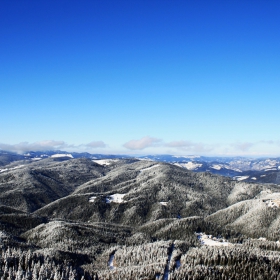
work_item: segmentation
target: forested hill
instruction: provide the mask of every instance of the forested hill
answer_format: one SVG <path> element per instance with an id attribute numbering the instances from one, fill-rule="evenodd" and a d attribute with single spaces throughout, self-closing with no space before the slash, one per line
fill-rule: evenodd
<path id="1" fill-rule="evenodd" d="M 280 220 L 280 187 L 276 184 L 246 182 L 205 172 L 194 172 L 177 164 L 130 158 L 116 158 L 104 159 L 76 158 L 64 155 L 35 160 L 19 159 L 2 164 L 0 175 L 0 276 L 4 279 L 259 279 L 278 279 L 280 272 L 279 262 L 280 258 L 279 232 Z"/>

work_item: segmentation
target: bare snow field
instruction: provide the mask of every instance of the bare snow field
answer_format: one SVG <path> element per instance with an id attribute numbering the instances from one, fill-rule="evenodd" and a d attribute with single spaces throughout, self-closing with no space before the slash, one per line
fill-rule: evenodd
<path id="1" fill-rule="evenodd" d="M 65 158 L 63 157 L 73 158 L 72 154 L 56 154 L 49 156 L 52 158 Z"/>
<path id="2" fill-rule="evenodd" d="M 217 165 L 212 165 L 211 168 L 218 170 L 219 170 L 223 167 L 221 165 L 215 164 Z"/>
<path id="3" fill-rule="evenodd" d="M 241 181 L 245 180 L 249 178 L 249 176 L 236 176 L 232 178 L 235 180 L 240 181 Z"/>
<path id="4" fill-rule="evenodd" d="M 153 165 L 149 167 L 142 169 L 139 171 L 142 172 L 147 171 L 159 166 L 159 164 L 154 164 L 156 165 Z"/>
<path id="5" fill-rule="evenodd" d="M 175 163 L 174 165 L 181 167 L 183 167 L 189 170 L 194 170 L 202 166 L 202 164 L 193 162 L 189 161 L 191 162 L 183 163 Z"/>
<path id="6" fill-rule="evenodd" d="M 119 159 L 102 159 L 98 160 L 94 160 L 92 161 L 98 164 L 106 166 L 106 165 L 110 165 L 119 161 Z"/>
<path id="7" fill-rule="evenodd" d="M 106 198 L 106 203 L 123 203 L 127 202 L 122 198 L 126 195 L 128 194 L 121 194 L 115 193 L 117 194 L 110 195 L 110 196 Z"/>
<path id="8" fill-rule="evenodd" d="M 233 246 L 233 244 L 229 242 L 222 238 L 213 237 L 212 235 L 208 235 L 204 233 L 196 233 L 197 238 L 198 238 L 202 245 L 211 246 Z"/>
<path id="9" fill-rule="evenodd" d="M 89 198 L 89 202 L 94 202 L 96 198 L 96 196 L 93 196 Z"/>
<path id="10" fill-rule="evenodd" d="M 8 171 L 10 171 L 18 169 L 25 167 L 25 165 L 20 165 L 10 168 L 8 168 L 0 169 L 0 173 Z"/>
<path id="11" fill-rule="evenodd" d="M 159 202 L 161 205 L 166 206 L 168 205 L 168 202 Z"/>

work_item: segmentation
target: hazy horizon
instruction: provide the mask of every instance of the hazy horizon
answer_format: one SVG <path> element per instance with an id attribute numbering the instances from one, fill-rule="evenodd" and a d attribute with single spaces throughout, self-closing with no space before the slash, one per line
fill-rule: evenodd
<path id="1" fill-rule="evenodd" d="M 171 153 L 144 153 L 135 154 L 127 152 L 125 153 L 106 153 L 99 152 L 101 153 L 95 152 L 96 153 L 86 151 L 60 150 L 56 149 L 44 150 L 30 150 L 22 151 L 10 150 L 6 150 L 0 149 L 0 152 L 4 152 L 13 153 L 21 155 L 28 155 L 28 153 L 33 152 L 35 153 L 40 152 L 45 153 L 43 152 L 63 153 L 70 154 L 75 153 L 79 153 L 98 154 L 106 156 L 106 155 L 111 156 L 124 156 L 135 157 L 156 156 L 169 156 L 191 158 L 211 157 L 224 158 L 249 158 L 253 159 L 272 158 L 279 158 L 280 156 L 270 155 L 258 155 L 256 156 L 243 154 L 245 155 L 238 155 L 232 154 L 234 155 L 227 154 L 229 155 L 211 154 L 206 155 L 204 154 L 193 154 L 175 153 L 171 154 Z"/>

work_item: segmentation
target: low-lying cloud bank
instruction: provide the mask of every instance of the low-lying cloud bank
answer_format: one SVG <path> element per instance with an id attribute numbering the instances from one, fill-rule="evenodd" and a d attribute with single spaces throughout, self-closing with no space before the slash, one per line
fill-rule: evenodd
<path id="1" fill-rule="evenodd" d="M 160 139 L 147 136 L 137 140 L 131 140 L 124 144 L 123 146 L 128 149 L 131 150 L 142 150 L 149 147 L 153 147 L 158 145 L 161 141 Z"/>
<path id="2" fill-rule="evenodd" d="M 214 150 L 215 146 L 206 144 L 204 143 L 198 143 L 186 140 L 182 140 L 169 142 L 165 142 L 162 140 L 158 138 L 147 136 L 146 136 L 142 138 L 137 140 L 134 139 L 127 142 L 122 146 L 126 148 L 127 149 L 137 151 L 141 151 L 145 149 L 152 148 L 157 149 L 161 148 L 162 149 L 172 149 L 181 151 L 185 152 L 206 153 L 208 153 Z"/>
<path id="3" fill-rule="evenodd" d="M 254 142 L 244 142 L 238 141 L 231 143 L 217 143 L 211 144 L 200 142 L 196 142 L 188 140 L 176 140 L 169 142 L 165 142 L 162 140 L 154 137 L 146 136 L 142 138 L 137 140 L 134 139 L 127 142 L 123 145 L 126 149 L 136 151 L 143 152 L 145 149 L 147 152 L 161 154 L 167 153 L 168 154 L 185 154 L 206 155 L 229 156 L 233 155 L 248 156 L 254 156 L 270 155 L 280 156 L 280 141 L 267 140 L 263 140 Z"/>
<path id="4" fill-rule="evenodd" d="M 6 144 L 0 143 L 0 149 L 9 151 L 22 153 L 28 151 L 37 151 L 52 150 L 56 150 L 61 149 L 67 146 L 67 144 L 63 141 L 45 140 L 47 141 L 41 141 L 32 143 L 26 142 L 21 142 L 17 144 Z"/>
<path id="5" fill-rule="evenodd" d="M 0 150 L 11 151 L 11 152 L 22 153 L 29 151 L 39 151 L 58 150 L 63 150 L 67 149 L 72 150 L 88 150 L 100 148 L 106 148 L 107 145 L 102 141 L 93 141 L 87 144 L 75 145 L 70 145 L 63 141 L 47 140 L 43 141 L 40 141 L 32 143 L 26 142 L 21 142 L 17 144 L 8 144 L 0 143 Z"/>
<path id="6" fill-rule="evenodd" d="M 8 144 L 0 143 L 0 150 L 9 151 L 19 153 L 24 153 L 28 151 L 41 151 L 62 150 L 72 152 L 84 152 L 110 154 L 145 154 L 161 154 L 196 155 L 235 156 L 233 155 L 246 156 L 280 156 L 280 141 L 265 140 L 253 142 L 245 142 L 221 143 L 211 144 L 200 142 L 196 142 L 188 140 L 177 140 L 166 142 L 159 138 L 148 136 L 146 136 L 139 139 L 134 139 L 118 146 L 113 143 L 111 147 L 103 141 L 99 140 L 77 145 L 69 144 L 64 141 L 51 140 L 39 141 L 31 143 L 27 142 L 21 142 L 17 144 Z"/>
<path id="7" fill-rule="evenodd" d="M 187 141 L 182 140 L 178 141 L 173 141 L 165 144 L 166 147 L 175 148 L 178 150 L 185 151 L 190 151 L 196 153 L 208 153 L 212 151 L 213 151 L 214 147 L 213 146 L 202 143 L 196 143 L 191 141 Z"/>

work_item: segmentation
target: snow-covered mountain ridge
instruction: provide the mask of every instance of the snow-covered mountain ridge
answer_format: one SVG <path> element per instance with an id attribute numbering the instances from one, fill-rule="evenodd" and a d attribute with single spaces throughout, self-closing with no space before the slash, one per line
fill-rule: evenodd
<path id="1" fill-rule="evenodd" d="M 228 169 L 239 172 L 248 171 L 257 171 L 272 170 L 272 169 L 276 170 L 280 170 L 280 158 L 258 158 L 236 157 L 215 157 L 193 156 L 183 156 L 161 155 L 148 155 L 139 158 L 143 158 L 158 161 L 173 163 L 180 163 L 186 165 L 186 169 L 193 170 L 192 163 L 196 165 L 204 163 L 205 167 L 214 169 L 219 170 L 223 168 Z M 202 167 L 200 166 L 196 166 L 195 168 Z"/>
<path id="2" fill-rule="evenodd" d="M 276 279 L 280 277 L 279 263 L 280 185 L 251 183 L 205 172 L 196 172 L 187 169 L 201 168 L 204 164 L 193 161 L 171 163 L 133 158 L 119 159 L 114 158 L 108 159 L 77 158 L 72 154 L 60 151 L 40 159 L 28 158 L 11 161 L 1 167 L 0 180 L 0 278 L 21 280 L 32 279 L 86 280 L 107 279 L 170 279 L 256 279 L 269 269 L 269 277 L 261 279 Z M 218 162 L 210 163 L 214 171 L 219 172 L 223 169 Z"/>
<path id="3" fill-rule="evenodd" d="M 236 157 L 214 157 L 196 156 L 158 155 L 149 155 L 134 157 L 136 156 L 122 155 L 92 154 L 88 153 L 82 153 L 62 151 L 39 151 L 35 152 L 31 151 L 27 152 L 22 155 L 0 150 L 0 165 L 3 165 L 3 158 L 10 162 L 17 160 L 36 160 L 50 157 L 55 158 L 63 157 L 76 158 L 87 158 L 95 160 L 129 158 L 138 158 L 144 160 L 150 160 L 162 162 L 175 163 L 180 164 L 190 170 L 194 170 L 203 167 L 203 169 L 209 168 L 212 169 L 220 170 L 224 168 L 238 172 L 249 171 L 259 171 L 280 170 L 280 157 L 272 158 L 258 158 Z"/>
<path id="4" fill-rule="evenodd" d="M 149 155 L 136 157 L 125 155 L 111 155 L 101 154 L 79 153 L 71 153 L 64 151 L 47 151 L 27 152 L 23 155 L 12 153 L 5 151 L 0 151 L 0 172 L 4 172 L 14 168 L 18 168 L 25 165 L 42 159 L 51 158 L 57 161 L 62 161 L 71 158 L 85 158 L 90 159 L 100 164 L 110 165 L 120 159 L 135 159 L 170 163 L 187 169 L 196 172 L 209 172 L 213 174 L 230 177 L 236 180 L 242 181 L 280 184 L 280 158 L 258 158 L 236 157 L 216 157 L 194 156 L 161 155 Z"/>

